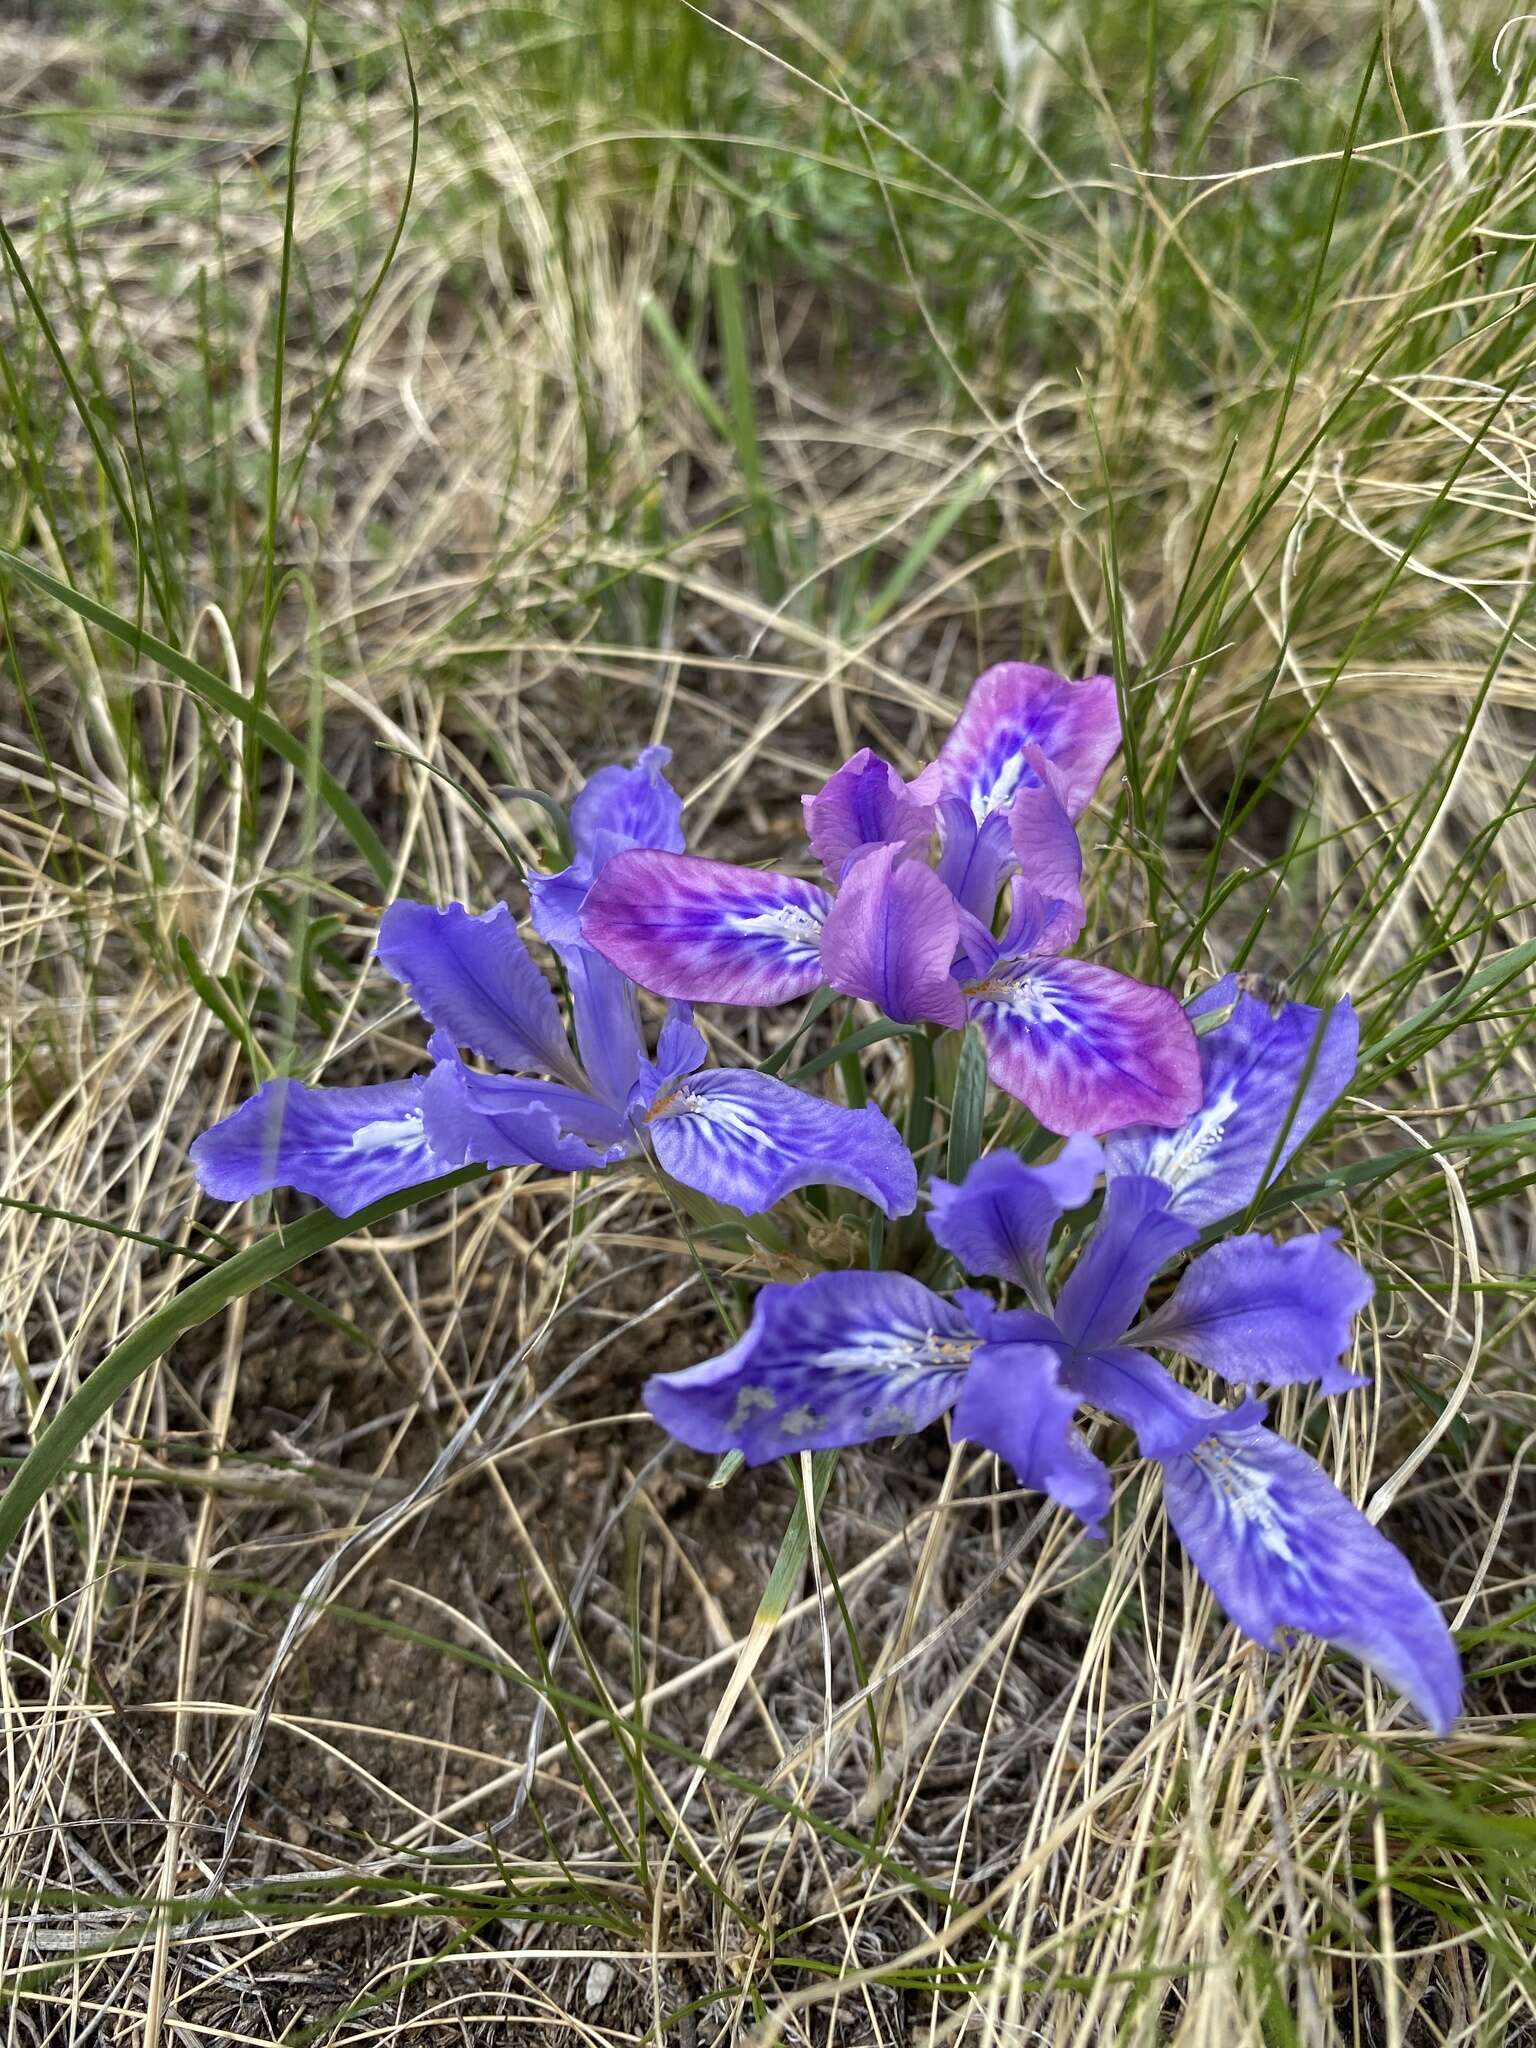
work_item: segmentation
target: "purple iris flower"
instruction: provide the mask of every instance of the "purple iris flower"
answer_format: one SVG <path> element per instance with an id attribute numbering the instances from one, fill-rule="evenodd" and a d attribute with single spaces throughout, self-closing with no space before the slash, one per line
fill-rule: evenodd
<path id="1" fill-rule="evenodd" d="M 654 1417 L 687 1445 L 761 1462 L 792 1451 L 858 1443 L 922 1428 L 949 1412 L 956 1436 L 986 1446 L 1097 1534 L 1111 1497 L 1110 1474 L 1075 1427 L 1084 1403 L 1131 1427 L 1141 1454 L 1160 1465 L 1169 1517 L 1194 1565 L 1242 1632 L 1273 1649 L 1279 1628 L 1307 1630 L 1352 1653 L 1405 1694 L 1432 1728 L 1444 1734 L 1460 1707 L 1460 1670 L 1450 1631 L 1404 1557 L 1303 1452 L 1261 1425 L 1265 1407 L 1251 1397 L 1225 1409 L 1180 1384 L 1147 1348 L 1168 1348 L 1230 1382 L 1273 1386 L 1317 1379 L 1329 1394 L 1362 1384 L 1342 1363 L 1373 1283 L 1328 1231 L 1283 1242 L 1252 1233 L 1219 1242 L 1189 1262 L 1163 1300 L 1147 1308 L 1150 1283 L 1199 1236 L 1199 1211 L 1238 1209 L 1256 1193 L 1283 1131 L 1292 1150 L 1343 1082 L 1345 1028 L 1298 1004 L 1275 1016 L 1246 998 L 1201 1045 L 1229 1103 L 1220 1130 L 1193 1118 L 1181 1130 L 1125 1142 L 1200 1149 L 1200 1173 L 1174 1186 L 1112 1158 L 1099 1221 L 1059 1287 L 1048 1284 L 1050 1238 L 1059 1215 L 1089 1199 L 1103 1155 L 1092 1138 L 1072 1137 L 1052 1164 L 1032 1167 L 1010 1152 L 983 1156 L 958 1186 L 933 1182 L 932 1234 L 966 1271 L 1008 1282 L 1028 1306 L 1002 1306 L 972 1287 L 945 1297 L 905 1274 L 845 1273 L 762 1288 L 745 1335 L 718 1358 L 649 1380 L 644 1397 Z M 1320 1035 L 1334 1066 L 1295 1117 L 1291 1107 Z M 1273 1064 L 1249 1057 L 1262 1040 Z"/>
<path id="2" fill-rule="evenodd" d="M 1010 663 L 988 670 L 976 683 L 938 758 L 909 784 L 867 748 L 854 755 L 804 806 L 807 834 L 832 890 L 795 877 L 696 858 L 666 847 L 623 852 L 607 864 L 587 900 L 581 924 L 587 943 L 639 984 L 673 998 L 760 1006 L 791 1000 L 824 985 L 873 1003 L 895 1021 L 980 1029 L 992 1082 L 1025 1103 L 1042 1124 L 1059 1133 L 1114 1130 L 1130 1124 L 1178 1125 L 1198 1106 L 1199 1070 L 1193 1034 L 1174 997 L 1089 962 L 1062 958 L 1084 927 L 1076 825 L 1120 739 L 1114 681 L 1104 676 L 1074 682 L 1030 665 Z M 1001 888 L 1013 877 L 1002 935 L 992 932 Z M 936 868 L 923 857 L 936 832 L 940 843 Z"/>
<path id="3" fill-rule="evenodd" d="M 238 1200 L 281 1186 L 297 1188 L 345 1216 L 380 1198 L 465 1165 L 543 1165 L 558 1171 L 595 1169 L 648 1150 L 671 1177 L 743 1212 L 763 1211 L 796 1187 L 824 1182 L 856 1190 L 892 1216 L 909 1212 L 916 1202 L 916 1168 L 896 1129 L 874 1106 L 853 1111 L 753 1070 L 703 1070 L 708 1051 L 684 1004 L 671 1004 L 653 1056 L 648 1054 L 634 985 L 581 941 L 579 919 L 584 896 L 609 859 L 634 845 L 682 848 L 681 804 L 661 772 L 668 750 L 653 746 L 631 770 L 615 765 L 598 771 L 574 800 L 570 814 L 575 857 L 566 871 L 530 880 L 534 925 L 562 961 L 570 991 L 577 1049 L 570 1043 L 551 987 L 535 964 L 504 902 L 476 916 L 462 906 L 395 901 L 381 917 L 377 950 L 385 969 L 404 983 L 431 1026 L 431 1072 L 397 1082 L 353 1088 L 316 1087 L 277 1078 L 193 1143 L 191 1153 L 201 1186 L 217 1199 Z M 483 1072 L 460 1057 L 466 1049 L 496 1070 Z"/>

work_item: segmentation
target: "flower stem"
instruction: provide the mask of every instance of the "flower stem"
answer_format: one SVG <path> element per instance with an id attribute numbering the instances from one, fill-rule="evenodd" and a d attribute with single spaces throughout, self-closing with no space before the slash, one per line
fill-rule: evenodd
<path id="1" fill-rule="evenodd" d="M 925 1031 L 912 1033 L 908 1040 L 910 1087 L 907 1123 L 907 1141 L 922 1176 L 928 1163 L 923 1158 L 932 1136 L 934 1071 L 933 1042 L 939 1027 L 929 1026 Z"/>

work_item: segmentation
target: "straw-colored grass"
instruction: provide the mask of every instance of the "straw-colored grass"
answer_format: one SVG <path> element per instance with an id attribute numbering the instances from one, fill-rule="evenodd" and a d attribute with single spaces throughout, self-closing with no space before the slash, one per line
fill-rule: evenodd
<path id="1" fill-rule="evenodd" d="M 511 861 L 552 857 L 545 812 L 597 763 L 666 739 L 696 845 L 737 860 L 800 860 L 797 797 L 860 743 L 915 766 L 986 661 L 1019 654 L 1125 681 L 1128 749 L 1089 820 L 1102 956 L 1185 989 L 1235 963 L 1308 994 L 1349 990 L 1367 1024 L 1361 1076 L 1293 1176 L 1377 1276 L 1358 1401 L 1286 1394 L 1275 1414 L 1406 1547 L 1459 1631 L 1471 1679 L 1465 1721 L 1437 1746 L 1348 1661 L 1242 1647 L 1168 1543 L 1156 1490 L 1127 1459 L 1106 1547 L 936 1437 L 842 1456 L 815 1510 L 816 1554 L 771 1636 L 751 1625 L 798 1494 L 788 1469 L 709 1481 L 638 1409 L 644 1373 L 704 1356 L 775 1253 L 701 1245 L 640 1177 L 497 1176 L 341 1241 L 184 1336 L 84 1441 L 6 1559 L 0 1950 L 7 2041 L 1174 2043 L 1512 2044 L 1536 2039 L 1532 1249 L 1532 753 L 1534 36 L 1487 6 L 1075 8 L 568 0 L 548 8 L 320 9 L 311 51 L 291 9 L 77 5 L 0 28 L 0 203 L 13 245 L 1 307 L 0 545 L 199 661 L 242 699 L 239 715 L 0 569 L 1 1400 L 12 1467 L 87 1371 L 209 1262 L 306 1208 L 223 1211 L 195 1194 L 186 1145 L 273 1067 L 344 1080 L 399 1076 L 422 1057 L 414 1018 L 368 960 L 386 894 L 518 901 Z M 707 1028 L 761 1057 L 789 1018 L 715 1012 Z M 322 763 L 383 844 L 386 884 L 325 799 Z M 254 707 L 303 739 L 294 761 L 251 736 Z M 901 1080 L 887 1044 L 867 1062 L 877 1093 Z"/>

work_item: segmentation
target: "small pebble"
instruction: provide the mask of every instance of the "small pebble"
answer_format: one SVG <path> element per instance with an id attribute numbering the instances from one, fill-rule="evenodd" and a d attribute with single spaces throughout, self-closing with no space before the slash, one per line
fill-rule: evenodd
<path id="1" fill-rule="evenodd" d="M 616 1974 L 614 1966 L 606 1960 L 600 1959 L 593 1963 L 587 1977 L 584 1991 L 585 2003 L 589 2010 L 595 2009 L 603 2003 L 612 1987 Z"/>

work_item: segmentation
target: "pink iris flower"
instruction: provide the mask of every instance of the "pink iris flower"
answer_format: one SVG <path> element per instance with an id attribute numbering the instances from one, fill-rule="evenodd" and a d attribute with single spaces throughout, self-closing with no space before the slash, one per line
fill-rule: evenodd
<path id="1" fill-rule="evenodd" d="M 1052 1131 L 1105 1133 L 1132 1125 L 1179 1126 L 1201 1106 L 1200 1066 L 1193 1029 L 1172 994 L 1067 954 L 1085 925 L 1076 825 L 1121 740 L 1115 685 L 1107 675 L 1074 682 L 1036 666 L 1006 662 L 980 676 L 936 760 L 910 782 L 865 748 L 803 802 L 808 838 L 830 885 L 653 847 L 621 852 L 605 865 L 581 910 L 583 940 L 639 985 L 675 999 L 764 1007 L 804 997 L 822 985 L 872 1003 L 893 1021 L 979 1029 L 991 1079 Z"/>

